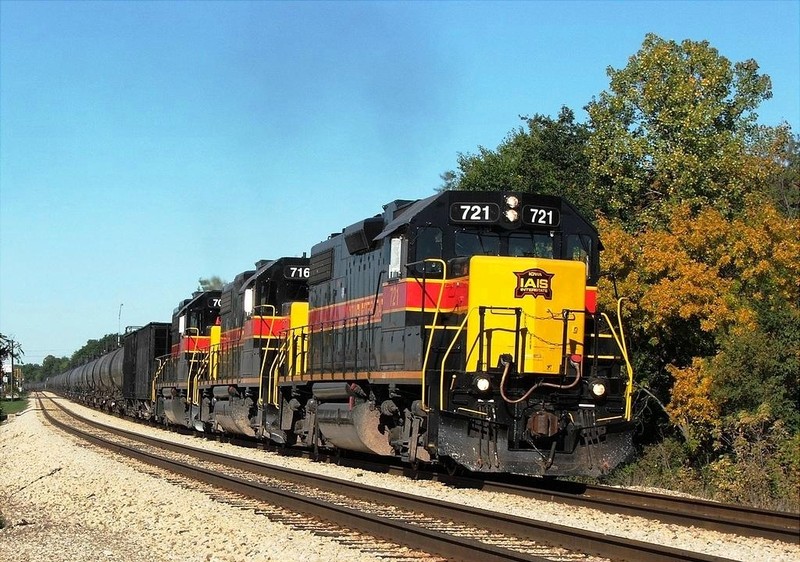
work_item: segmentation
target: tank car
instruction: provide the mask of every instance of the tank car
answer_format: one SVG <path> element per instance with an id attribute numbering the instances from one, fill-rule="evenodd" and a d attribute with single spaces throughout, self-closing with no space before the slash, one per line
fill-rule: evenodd
<path id="1" fill-rule="evenodd" d="M 106 354 L 54 377 L 48 382 L 48 386 L 78 400 L 98 408 L 113 409 L 121 397 L 123 350 L 119 348 Z"/>
<path id="2" fill-rule="evenodd" d="M 280 364 L 276 366 L 276 407 L 280 410 L 279 427 L 289 439 L 309 447 L 328 447 L 398 457 L 413 463 L 435 462 L 476 471 L 560 476 L 601 474 L 631 455 L 631 371 L 620 326 L 596 310 L 600 242 L 595 228 L 562 198 L 528 194 L 447 191 L 418 201 L 395 201 L 384 206 L 383 213 L 361 220 L 313 247 L 310 258 L 308 323 L 287 329 Z"/>
<path id="3" fill-rule="evenodd" d="M 157 370 L 158 358 L 169 352 L 169 324 L 154 322 L 140 328 L 128 327 L 121 341 L 122 346 L 98 358 L 50 378 L 46 384 L 46 388 L 52 389 L 92 406 L 146 419 L 151 417 L 151 384 L 153 375 Z"/>

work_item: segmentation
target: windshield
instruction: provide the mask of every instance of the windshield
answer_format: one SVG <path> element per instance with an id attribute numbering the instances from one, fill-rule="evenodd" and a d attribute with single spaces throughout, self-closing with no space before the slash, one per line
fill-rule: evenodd
<path id="1" fill-rule="evenodd" d="M 508 255 L 518 257 L 529 257 L 552 258 L 554 254 L 553 247 L 553 237 L 546 233 L 521 232 L 523 233 L 513 233 L 509 236 L 508 243 Z"/>
<path id="2" fill-rule="evenodd" d="M 455 255 L 460 257 L 462 256 L 485 255 L 500 255 L 500 238 L 498 234 L 489 232 L 483 233 L 471 231 L 457 231 L 455 237 Z"/>

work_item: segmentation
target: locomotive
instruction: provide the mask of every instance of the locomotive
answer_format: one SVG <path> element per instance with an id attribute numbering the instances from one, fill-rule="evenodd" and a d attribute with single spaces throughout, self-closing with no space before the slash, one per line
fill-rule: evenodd
<path id="1" fill-rule="evenodd" d="M 177 305 L 171 323 L 154 323 L 125 335 L 121 350 L 52 379 L 49 386 L 120 411 L 205 432 L 244 435 L 291 447 L 352 451 L 401 459 L 411 464 L 438 463 L 450 469 L 552 476 L 600 475 L 627 459 L 632 453 L 631 401 L 633 378 L 621 322 L 596 309 L 601 245 L 597 231 L 570 203 L 559 197 L 520 193 L 444 191 L 419 201 L 396 200 L 384 205 L 382 212 L 354 223 L 312 247 L 309 255 L 258 262 L 255 268 L 241 273 L 220 291 L 197 292 Z"/>

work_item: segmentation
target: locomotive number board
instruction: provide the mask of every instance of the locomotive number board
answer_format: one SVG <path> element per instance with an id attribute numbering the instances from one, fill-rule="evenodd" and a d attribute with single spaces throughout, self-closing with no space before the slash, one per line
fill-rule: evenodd
<path id="1" fill-rule="evenodd" d="M 308 266 L 284 266 L 284 277 L 287 279 L 306 279 L 309 277 L 310 269 Z"/>
<path id="2" fill-rule="evenodd" d="M 495 203 L 453 203 L 450 207 L 450 221 L 456 223 L 497 223 L 500 217 L 500 207 Z"/>
<path id="3" fill-rule="evenodd" d="M 554 208 L 525 205 L 522 212 L 522 219 L 523 223 L 528 225 L 554 227 L 560 225 L 560 214 L 559 210 Z"/>
<path id="4" fill-rule="evenodd" d="M 501 218 L 500 206 L 495 203 L 466 202 L 450 204 L 450 221 L 454 223 L 467 223 L 476 224 L 497 223 Z M 556 208 L 530 205 L 526 205 L 522 207 L 521 222 L 526 225 L 542 227 L 557 227 L 560 223 L 560 211 Z M 516 219 L 507 218 L 509 220 L 516 221 Z"/>

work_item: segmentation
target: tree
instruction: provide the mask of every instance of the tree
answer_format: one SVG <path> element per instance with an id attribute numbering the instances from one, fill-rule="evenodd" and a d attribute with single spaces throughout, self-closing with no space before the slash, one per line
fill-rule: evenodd
<path id="1" fill-rule="evenodd" d="M 503 190 L 564 196 L 589 216 L 593 216 L 596 204 L 587 188 L 589 184 L 588 161 L 585 151 L 588 135 L 588 127 L 575 122 L 574 111 L 562 106 L 557 119 L 537 114 L 532 117 L 521 117 L 528 127 L 512 130 L 495 151 L 480 146 L 477 154 L 458 154 L 458 171 L 451 170 L 442 174 L 443 189 L 457 189 L 470 191 Z"/>
<path id="2" fill-rule="evenodd" d="M 11 337 L 6 336 L 0 333 L 0 362 L 4 361 L 8 358 L 12 358 L 17 361 L 20 360 L 24 353 L 19 343 L 14 341 Z"/>
<path id="3" fill-rule="evenodd" d="M 637 235 L 625 230 L 618 221 L 600 220 L 600 229 L 606 249 L 602 266 L 619 280 L 619 289 L 637 304 L 628 309 L 628 324 L 633 327 L 631 345 L 640 367 L 637 378 L 666 402 L 673 421 L 685 430 L 696 447 L 709 446 L 725 420 L 766 411 L 766 421 L 781 420 L 794 430 L 800 425 L 797 418 L 800 335 L 800 242 L 797 237 L 799 221 L 784 216 L 766 201 L 750 196 L 741 215 L 729 220 L 718 209 L 708 208 L 692 216 L 687 205 L 675 207 L 665 227 L 649 227 Z M 609 298 L 609 289 L 601 287 L 601 298 Z"/>
<path id="4" fill-rule="evenodd" d="M 213 276 L 209 278 L 204 278 L 202 277 L 198 279 L 198 286 L 197 291 L 203 291 L 220 290 L 228 283 L 217 276 Z"/>
<path id="5" fill-rule="evenodd" d="M 41 378 L 42 380 L 65 372 L 70 366 L 70 361 L 67 357 L 58 358 L 52 355 L 48 355 L 43 359 L 41 369 Z"/>
<path id="6" fill-rule="evenodd" d="M 37 382 L 43 380 L 42 370 L 42 366 L 38 364 L 28 363 L 21 366 L 23 377 L 26 382 Z"/>
<path id="7" fill-rule="evenodd" d="M 773 164 L 772 170 L 767 180 L 768 194 L 776 207 L 787 217 L 796 218 L 800 217 L 800 137 L 793 135 L 788 125 L 784 124 L 778 127 L 772 128 L 765 127 L 761 129 L 760 145 L 762 157 Z"/>
<path id="8" fill-rule="evenodd" d="M 617 71 L 609 66 L 610 88 L 587 105 L 592 132 L 587 147 L 594 189 L 606 215 L 620 220 L 629 228 L 636 229 L 651 222 L 666 224 L 673 204 L 684 203 L 692 214 L 710 204 L 719 209 L 726 217 L 742 210 L 747 193 L 764 188 L 776 165 L 754 151 L 761 132 L 755 123 L 758 104 L 772 96 L 770 77 L 758 73 L 758 64 L 752 59 L 733 64 L 705 41 L 685 40 L 679 44 L 648 33 L 639 52 L 630 58 L 626 67 Z"/>
<path id="9" fill-rule="evenodd" d="M 117 333 L 104 335 L 100 340 L 89 339 L 84 346 L 73 354 L 69 361 L 68 367 L 75 367 L 102 356 L 118 348 L 119 346 L 119 335 Z"/>

